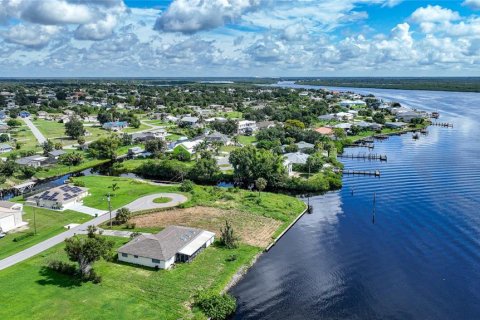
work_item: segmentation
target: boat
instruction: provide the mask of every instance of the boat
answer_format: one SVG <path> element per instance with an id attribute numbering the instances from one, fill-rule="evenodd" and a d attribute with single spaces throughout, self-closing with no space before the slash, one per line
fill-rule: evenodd
<path id="1" fill-rule="evenodd" d="M 438 119 L 440 115 L 439 112 L 432 112 L 431 117 L 431 118 Z"/>
<path id="2" fill-rule="evenodd" d="M 420 137 L 418 133 L 414 133 L 412 137 L 412 138 L 416 140 L 420 138 L 418 137 Z"/>
<path id="3" fill-rule="evenodd" d="M 423 128 L 423 130 L 422 128 L 420 132 L 423 134 L 428 134 L 428 132 L 426 128 Z"/>

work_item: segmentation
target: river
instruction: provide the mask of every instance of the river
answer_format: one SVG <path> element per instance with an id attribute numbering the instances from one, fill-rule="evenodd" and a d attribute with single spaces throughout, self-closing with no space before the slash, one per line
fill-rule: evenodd
<path id="1" fill-rule="evenodd" d="M 414 141 L 410 133 L 375 142 L 374 153 L 388 155 L 388 162 L 343 160 L 346 169 L 381 170 L 381 178 L 344 176 L 342 190 L 311 198 L 314 209 L 312 215 L 306 215 L 268 252 L 262 255 L 246 275 L 230 292 L 238 299 L 238 309 L 234 319 L 480 319 L 480 93 L 467 93 L 343 88 L 349 91 L 373 93 L 377 96 L 417 108 L 442 113 L 438 121 L 454 123 L 454 128 L 429 127 L 429 133 Z M 357 148 L 346 153 L 369 152 Z M 373 200 L 376 196 L 375 213 L 373 218 Z M 289 83 L 282 86 L 301 87 Z"/>

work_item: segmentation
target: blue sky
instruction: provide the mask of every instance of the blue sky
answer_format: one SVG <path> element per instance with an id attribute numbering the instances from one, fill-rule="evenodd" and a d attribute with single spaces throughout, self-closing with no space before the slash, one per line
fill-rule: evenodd
<path id="1" fill-rule="evenodd" d="M 374 76 L 480 76 L 480 0 L 436 1 L 378 0 L 137 0 L 0 0 L 0 77 L 26 77 L 59 76 L 64 77 L 107 76 Z"/>

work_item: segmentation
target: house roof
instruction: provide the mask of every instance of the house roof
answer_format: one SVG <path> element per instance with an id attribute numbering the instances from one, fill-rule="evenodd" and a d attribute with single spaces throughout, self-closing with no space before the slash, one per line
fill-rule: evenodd
<path id="1" fill-rule="evenodd" d="M 56 157 L 64 154 L 67 153 L 66 151 L 62 150 L 52 150 L 52 151 L 48 153 L 51 156 Z"/>
<path id="2" fill-rule="evenodd" d="M 306 164 L 308 159 L 309 155 L 304 153 L 298 152 L 294 152 L 296 153 L 288 153 L 284 155 L 286 159 L 287 160 L 291 163 L 296 164 Z"/>
<path id="3" fill-rule="evenodd" d="M 199 118 L 197 117 L 193 117 L 188 116 L 181 118 L 180 122 L 186 122 L 195 123 L 199 121 Z"/>
<path id="4" fill-rule="evenodd" d="M 77 197 L 87 191 L 88 189 L 70 185 L 61 185 L 63 186 L 56 187 L 42 192 L 32 196 L 27 199 L 27 201 L 45 200 L 59 202 L 64 202 Z"/>
<path id="5" fill-rule="evenodd" d="M 28 164 L 34 161 L 38 161 L 41 162 L 46 160 L 49 158 L 42 156 L 38 155 L 34 155 L 32 156 L 31 156 L 20 158 L 14 161 L 18 164 L 23 165 L 24 165 Z"/>
<path id="6" fill-rule="evenodd" d="M 164 261 L 168 260 L 183 249 L 188 249 L 188 245 L 193 242 L 196 238 L 204 232 L 203 230 L 194 228 L 179 226 L 169 226 L 157 234 L 151 235 L 141 235 L 135 238 L 131 241 L 118 249 L 118 253 L 124 253 L 141 256 L 142 257 L 156 259 Z M 198 250 L 205 242 L 196 247 Z"/>
<path id="7" fill-rule="evenodd" d="M 315 129 L 313 129 L 317 132 L 323 135 L 329 135 L 333 134 L 333 129 L 328 127 L 320 127 Z"/>
<path id="8" fill-rule="evenodd" d="M 297 145 L 299 149 L 305 149 L 314 148 L 315 145 L 310 143 L 308 143 L 304 141 L 301 141 L 295 144 Z"/>

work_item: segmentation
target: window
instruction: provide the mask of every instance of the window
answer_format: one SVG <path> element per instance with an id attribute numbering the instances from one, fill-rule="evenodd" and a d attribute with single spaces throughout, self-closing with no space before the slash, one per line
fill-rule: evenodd
<path id="1" fill-rule="evenodd" d="M 138 258 L 138 255 L 134 255 L 134 258 Z"/>
<path id="2" fill-rule="evenodd" d="M 152 262 L 155 263 L 159 264 L 160 262 L 160 260 L 156 259 L 152 259 Z"/>
<path id="3" fill-rule="evenodd" d="M 128 254 L 124 253 L 122 253 L 122 257 L 128 257 Z"/>

